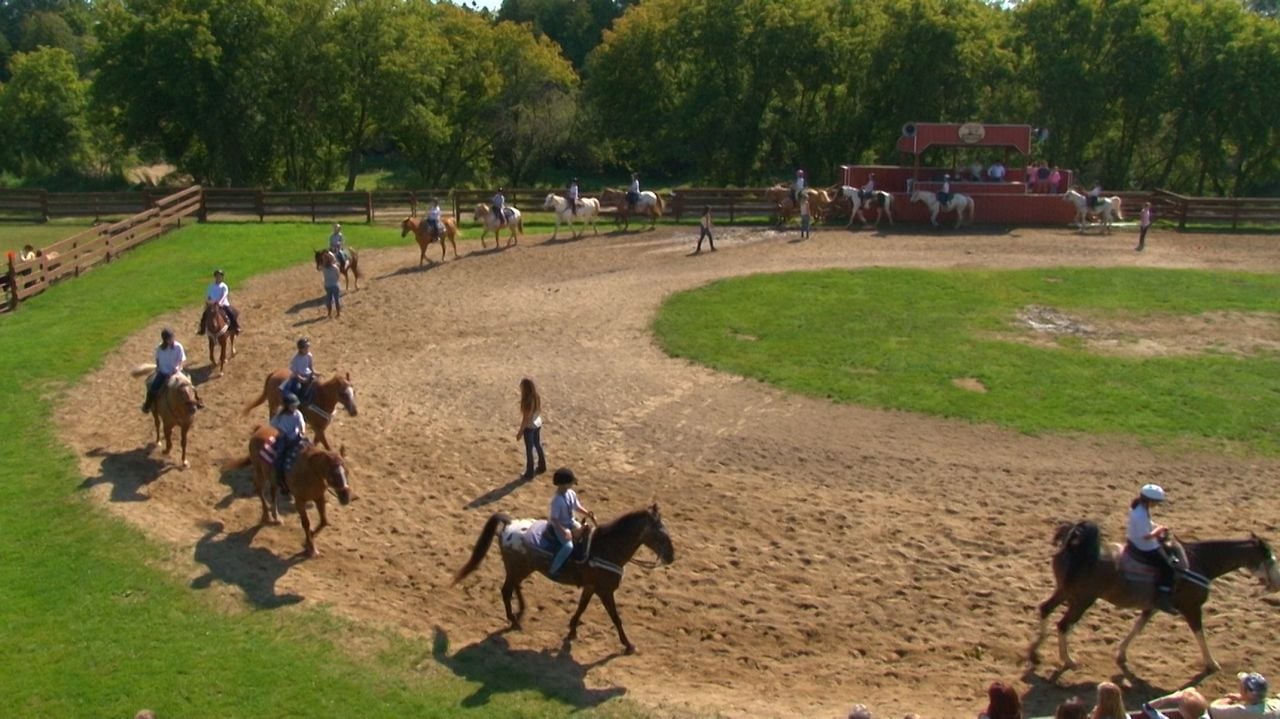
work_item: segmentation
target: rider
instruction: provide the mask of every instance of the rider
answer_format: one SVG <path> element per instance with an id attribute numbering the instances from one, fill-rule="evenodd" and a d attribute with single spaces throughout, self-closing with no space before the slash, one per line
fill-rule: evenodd
<path id="1" fill-rule="evenodd" d="M 876 183 L 875 178 L 875 173 L 869 173 L 867 182 L 858 190 L 858 196 L 860 200 L 864 201 L 874 195 Z"/>
<path id="2" fill-rule="evenodd" d="M 1102 186 L 1100 181 L 1096 181 L 1087 196 L 1087 206 L 1091 209 L 1096 209 L 1097 206 L 1102 195 Z"/>
<path id="3" fill-rule="evenodd" d="M 1173 613 L 1172 596 L 1175 573 L 1167 554 L 1163 550 L 1161 542 L 1168 534 L 1167 528 L 1152 521 L 1150 513 L 1152 507 L 1164 501 L 1166 497 L 1164 489 L 1157 484 L 1146 484 L 1141 487 L 1138 497 L 1132 501 L 1127 526 L 1127 552 L 1140 561 L 1158 569 L 1160 573 L 1157 585 L 1156 602 L 1159 609 Z"/>
<path id="4" fill-rule="evenodd" d="M 500 228 L 506 225 L 506 219 L 504 210 L 505 206 L 505 198 L 503 192 L 503 188 L 499 187 L 491 202 L 493 214 L 498 221 Z"/>
<path id="5" fill-rule="evenodd" d="M 806 179 L 804 169 L 797 169 L 795 179 L 792 186 L 792 197 L 794 202 L 798 205 L 800 196 L 804 191 L 806 187 Z"/>
<path id="6" fill-rule="evenodd" d="M 306 338 L 299 338 L 296 343 L 297 352 L 291 359 L 289 365 L 290 377 L 281 387 L 282 394 L 292 393 L 304 396 L 309 393 L 310 385 L 315 376 L 313 357 L 310 351 L 310 341 Z"/>
<path id="7" fill-rule="evenodd" d="M 142 412 L 146 413 L 150 411 L 157 394 L 165 385 L 169 378 L 183 369 L 187 358 L 183 346 L 175 340 L 173 331 L 167 327 L 161 330 L 161 343 L 157 346 L 154 356 L 156 367 L 153 379 L 148 385 Z"/>
<path id="8" fill-rule="evenodd" d="M 277 479 L 284 494 L 288 495 L 288 487 L 285 481 L 285 473 L 289 456 L 294 448 L 304 441 L 306 429 L 305 420 L 299 409 L 300 402 L 298 396 L 290 392 L 284 394 L 282 408 L 270 421 L 271 426 L 277 430 L 277 437 L 275 443 L 275 467 Z"/>
<path id="9" fill-rule="evenodd" d="M 627 194 L 627 199 L 630 211 L 634 211 L 640 199 L 640 183 L 638 173 L 633 172 L 631 175 L 631 182 Z"/>
<path id="10" fill-rule="evenodd" d="M 951 198 L 950 183 L 951 176 L 948 174 L 944 174 L 942 184 L 940 190 L 936 196 L 938 201 L 941 206 L 946 207 L 950 201 Z"/>
<path id="11" fill-rule="evenodd" d="M 229 324 L 229 331 L 233 334 L 238 334 L 240 330 L 238 318 L 238 311 L 229 303 L 229 289 L 224 280 L 224 272 L 220 269 L 215 269 L 213 276 L 214 280 L 207 288 L 205 301 L 207 306 L 216 305 L 226 314 Z M 202 313 L 199 327 L 198 335 L 203 335 L 206 329 L 204 325 L 204 313 Z"/>
<path id="12" fill-rule="evenodd" d="M 572 213 L 576 216 L 580 198 L 579 182 L 577 177 L 573 177 L 567 189 L 567 194 Z"/>
<path id="13" fill-rule="evenodd" d="M 340 223 L 334 223 L 332 227 L 332 233 L 329 239 L 329 248 L 338 261 L 339 267 L 344 267 L 348 262 L 345 250 L 345 239 L 342 233 Z"/>
<path id="14" fill-rule="evenodd" d="M 549 521 L 553 528 L 553 534 L 560 545 L 550 567 L 549 576 L 554 578 L 571 555 L 574 547 L 573 543 L 575 535 L 582 525 L 576 520 L 576 513 L 581 513 L 594 520 L 594 514 L 583 507 L 575 491 L 571 488 L 576 482 L 576 477 L 570 468 L 561 468 L 554 471 L 553 482 L 556 487 L 556 492 L 551 501 L 549 511 Z"/>
<path id="15" fill-rule="evenodd" d="M 433 239 L 438 240 L 441 236 L 441 219 L 442 211 L 439 204 L 438 199 L 433 198 L 427 216 L 427 224 Z"/>

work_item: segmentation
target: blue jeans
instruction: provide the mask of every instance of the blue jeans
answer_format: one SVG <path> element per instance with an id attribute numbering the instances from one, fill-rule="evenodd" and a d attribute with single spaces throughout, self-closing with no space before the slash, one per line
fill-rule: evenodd
<path id="1" fill-rule="evenodd" d="M 325 285 L 325 301 L 327 309 L 331 311 L 336 307 L 340 313 L 341 308 L 340 295 L 340 290 L 338 286 L 333 286 Z"/>
<path id="2" fill-rule="evenodd" d="M 168 374 L 164 374 L 157 371 L 154 377 L 148 386 L 146 394 L 145 401 L 148 407 L 153 403 L 157 394 L 165 385 L 172 375 Z"/>
<path id="3" fill-rule="evenodd" d="M 541 443 L 539 427 L 530 427 L 522 429 L 522 435 L 525 446 L 526 460 L 525 476 L 532 477 L 535 472 L 534 455 L 536 450 L 538 460 L 537 469 L 545 470 L 546 464 L 544 451 Z"/>
<path id="4" fill-rule="evenodd" d="M 572 539 L 564 540 L 561 536 L 558 531 L 552 533 L 561 544 L 559 549 L 554 557 L 548 574 L 553 577 L 557 575 L 560 570 L 572 554 L 574 547 Z"/>

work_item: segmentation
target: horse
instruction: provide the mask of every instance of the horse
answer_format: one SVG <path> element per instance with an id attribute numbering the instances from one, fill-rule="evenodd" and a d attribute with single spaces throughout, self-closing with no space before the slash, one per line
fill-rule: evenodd
<path id="1" fill-rule="evenodd" d="M 302 398 L 301 410 L 307 423 L 315 430 L 315 442 L 331 450 L 324 432 L 332 420 L 334 408 L 340 403 L 351 417 L 358 416 L 354 387 L 348 373 L 344 375 L 335 374 L 324 380 L 318 378 L 313 381 L 309 397 Z M 292 376 L 289 369 L 280 369 L 267 375 L 262 393 L 242 410 L 244 414 L 266 401 L 269 409 L 269 417 L 274 416 L 282 405 L 281 386 Z"/>
<path id="2" fill-rule="evenodd" d="M 582 588 L 576 612 L 572 616 L 566 641 L 575 639 L 580 619 L 593 596 L 598 594 L 615 627 L 627 654 L 635 653 L 635 647 L 626 636 L 613 596 L 623 577 L 623 570 L 642 544 L 654 551 L 663 565 L 674 562 L 674 547 L 661 518 L 658 506 L 654 505 L 628 513 L 594 530 L 586 541 L 587 555 L 584 561 L 572 560 L 564 566 L 554 581 Z M 495 536 L 500 536 L 500 547 L 506 578 L 500 590 L 511 629 L 519 629 L 526 606 L 521 589 L 522 582 L 535 571 L 547 575 L 553 554 L 541 548 L 531 548 L 526 535 L 531 532 L 540 533 L 547 523 L 533 520 L 514 520 L 504 513 L 495 513 L 485 523 L 468 562 L 455 574 L 452 584 L 456 584 L 469 575 L 481 564 Z M 513 592 L 519 604 L 519 611 L 513 613 L 511 600 Z"/>
<path id="3" fill-rule="evenodd" d="M 799 213 L 799 205 L 794 198 L 792 188 L 789 184 L 779 183 L 765 190 L 765 198 L 777 205 L 779 213 L 780 224 L 785 224 L 793 214 Z M 832 200 L 828 193 L 824 190 L 813 188 L 807 188 L 802 192 L 809 203 L 811 216 L 821 217 Z"/>
<path id="4" fill-rule="evenodd" d="M 547 195 L 543 207 L 548 210 L 552 210 L 555 218 L 555 229 L 551 239 L 555 239 L 558 234 L 559 225 L 563 222 L 569 225 L 576 238 L 580 236 L 577 232 L 575 227 L 577 219 L 581 218 L 584 224 L 589 224 L 592 228 L 594 234 L 598 235 L 596 224 L 600 211 L 600 200 L 593 198 L 580 198 L 576 214 L 574 213 L 567 198 L 552 193 Z"/>
<path id="5" fill-rule="evenodd" d="M 643 191 L 639 193 L 639 197 L 633 208 L 627 197 L 627 192 L 611 188 L 605 188 L 601 195 L 601 203 L 612 204 L 617 208 L 617 217 L 623 225 L 623 230 L 629 229 L 629 216 L 633 210 L 638 214 L 647 215 L 650 219 L 650 230 L 655 229 L 657 220 L 664 214 L 664 208 L 663 201 L 660 195 L 651 191 Z"/>
<path id="6" fill-rule="evenodd" d="M 1054 545 L 1060 547 L 1051 560 L 1056 585 L 1053 594 L 1039 605 L 1039 631 L 1029 650 L 1029 661 L 1036 664 L 1038 649 L 1045 637 L 1048 616 L 1060 605 L 1066 604 L 1066 611 L 1058 623 L 1059 657 L 1064 670 L 1076 667 L 1068 648 L 1068 634 L 1085 612 L 1099 599 L 1104 599 L 1121 608 L 1138 608 L 1141 612 L 1130 632 L 1119 645 L 1115 659 L 1120 668 L 1128 673 L 1126 652 L 1130 643 L 1142 630 L 1155 612 L 1154 575 L 1139 580 L 1134 574 L 1144 565 L 1130 565 L 1133 560 L 1123 558 L 1121 545 L 1102 546 L 1098 526 L 1090 521 L 1060 525 L 1053 538 Z M 1182 544 L 1187 559 L 1186 570 L 1175 586 L 1171 599 L 1173 606 L 1185 620 L 1199 642 L 1205 674 L 1216 672 L 1221 667 L 1211 656 L 1203 631 L 1202 606 L 1208 598 L 1211 580 L 1237 569 L 1246 568 L 1262 582 L 1267 593 L 1280 589 L 1280 571 L 1270 544 L 1255 535 L 1246 540 L 1218 540 Z"/>
<path id="7" fill-rule="evenodd" d="M 937 200 L 937 193 L 923 190 L 914 190 L 911 196 L 911 202 L 923 202 L 930 210 L 930 220 L 933 226 L 939 226 L 937 218 L 940 211 L 957 211 L 956 229 L 960 228 L 967 210 L 970 224 L 974 222 L 974 213 L 976 209 L 976 204 L 973 198 L 961 193 L 952 193 L 949 203 L 945 207 Z"/>
<path id="8" fill-rule="evenodd" d="M 876 221 L 873 226 L 878 226 L 882 217 L 887 216 L 891 225 L 893 225 L 892 208 L 893 195 L 889 192 L 877 190 L 873 191 L 872 195 L 864 200 L 860 196 L 860 189 L 847 185 L 842 185 L 830 191 L 837 197 L 847 199 L 852 207 L 849 222 L 846 227 L 851 227 L 855 218 L 865 225 L 867 221 L 862 210 L 877 209 Z"/>
<path id="9" fill-rule="evenodd" d="M 228 357 L 228 347 L 230 347 L 230 356 L 235 357 L 235 333 L 229 332 L 229 321 L 224 311 L 215 303 L 206 302 L 202 322 L 208 341 L 210 365 L 217 368 L 217 373 L 220 377 L 224 371 L 226 361 Z M 215 344 L 219 349 L 219 358 L 215 362 L 214 355 Z"/>
<path id="10" fill-rule="evenodd" d="M 1122 198 L 1118 196 L 1104 197 L 1099 197 L 1095 207 L 1089 209 L 1087 196 L 1073 189 L 1069 189 L 1063 194 L 1062 199 L 1074 205 L 1076 209 L 1076 216 L 1075 223 L 1079 228 L 1079 232 L 1083 234 L 1089 214 L 1095 214 L 1100 218 L 1105 233 L 1110 233 L 1111 229 L 1113 210 L 1116 219 L 1123 221 L 1122 208 Z"/>
<path id="11" fill-rule="evenodd" d="M 482 248 L 486 247 L 484 242 L 486 234 L 490 232 L 494 232 L 496 248 L 502 226 L 492 212 L 489 204 L 481 203 L 476 205 L 474 211 L 473 222 L 483 222 L 484 228 L 481 236 Z M 507 205 L 504 210 L 508 216 L 506 226 L 511 230 L 507 245 L 518 244 L 518 234 L 524 232 L 521 213 L 517 208 Z"/>
<path id="12" fill-rule="evenodd" d="M 187 456 L 188 436 L 198 409 L 204 407 L 191 380 L 187 375 L 179 371 L 170 377 L 167 383 L 158 393 L 152 405 L 151 412 L 155 428 L 155 445 L 160 446 L 162 422 L 164 428 L 164 454 L 168 455 L 172 448 L 172 433 L 175 426 L 180 427 L 181 461 L 181 468 L 189 467 Z M 155 364 L 144 364 L 136 367 L 130 372 L 133 377 L 147 376 L 147 383 L 150 384 L 155 368 Z"/>
<path id="13" fill-rule="evenodd" d="M 328 525 L 326 510 L 326 490 L 332 491 L 343 506 L 350 503 L 352 496 L 342 452 L 337 453 L 309 444 L 300 448 L 286 476 L 286 482 L 301 520 L 304 533 L 304 555 L 313 558 L 320 554 L 314 543 L 314 537 Z M 258 425 L 251 434 L 248 445 L 248 456 L 231 463 L 224 468 L 230 470 L 252 466 L 255 491 L 261 500 L 262 513 L 260 524 L 279 525 L 278 503 L 279 487 L 276 481 L 274 464 L 265 456 L 264 449 L 273 444 L 278 433 L 274 427 Z M 314 502 L 320 517 L 320 521 L 313 531 L 306 508 L 308 502 Z M 268 487 L 271 495 L 270 503 L 267 498 Z"/>
<path id="14" fill-rule="evenodd" d="M 452 217 L 444 216 L 440 218 L 441 231 L 434 234 L 426 221 L 411 216 L 405 218 L 402 222 L 402 238 L 410 232 L 413 232 L 420 250 L 420 267 L 426 260 L 426 253 L 429 245 L 438 240 L 440 244 L 442 253 L 441 262 L 445 260 L 446 252 L 445 239 L 452 245 L 456 260 L 458 256 L 456 245 L 457 227 Z"/>
<path id="15" fill-rule="evenodd" d="M 348 247 L 343 249 L 348 261 L 344 264 L 338 261 L 338 266 L 344 279 L 345 289 L 350 290 L 352 275 L 355 279 L 355 289 L 358 289 L 358 282 L 362 274 L 359 268 L 357 251 Z M 317 270 L 323 266 L 323 259 L 326 254 L 332 254 L 332 250 L 326 249 L 314 250 L 314 259 Z"/>

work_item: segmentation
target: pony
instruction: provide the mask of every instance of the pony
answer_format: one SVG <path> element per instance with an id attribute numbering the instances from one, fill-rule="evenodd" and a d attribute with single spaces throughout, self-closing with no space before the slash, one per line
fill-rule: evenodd
<path id="1" fill-rule="evenodd" d="M 1138 576 L 1144 565 L 1130 564 L 1134 560 L 1122 558 L 1122 545 L 1103 546 L 1098 526 L 1090 521 L 1060 525 L 1054 534 L 1053 543 L 1059 548 L 1051 560 L 1056 587 L 1051 596 L 1039 605 L 1039 633 L 1029 649 L 1029 661 L 1036 664 L 1038 649 L 1045 638 L 1047 618 L 1059 606 L 1065 603 L 1067 608 L 1058 624 L 1059 656 L 1063 670 L 1077 667 L 1069 652 L 1068 637 L 1075 624 L 1098 599 L 1104 599 L 1121 608 L 1135 608 L 1141 611 L 1133 627 L 1118 647 L 1115 659 L 1121 669 L 1128 671 L 1126 654 L 1129 644 L 1142 630 L 1155 612 L 1154 575 Z M 1210 583 L 1218 577 L 1244 567 L 1261 581 L 1268 593 L 1280 589 L 1280 571 L 1270 544 L 1253 534 L 1250 539 L 1206 541 L 1182 544 L 1187 562 L 1171 598 L 1173 606 L 1184 619 L 1198 641 L 1206 674 L 1216 672 L 1221 667 L 1212 657 L 1204 635 L 1201 606 L 1208 600 Z"/>
<path id="2" fill-rule="evenodd" d="M 777 206 L 781 225 L 789 221 L 792 215 L 799 213 L 799 205 L 794 199 L 791 184 L 778 183 L 766 189 L 764 193 L 766 198 Z M 802 192 L 809 203 L 811 216 L 821 217 L 832 200 L 827 191 L 815 188 L 807 188 Z"/>
<path id="3" fill-rule="evenodd" d="M 299 515 L 304 532 L 304 555 L 313 558 L 320 554 L 315 545 L 314 537 L 328 525 L 326 510 L 326 490 L 333 492 L 342 506 L 349 504 L 352 497 L 343 455 L 308 444 L 300 449 L 286 477 L 286 482 Z M 254 486 L 263 506 L 260 524 L 279 525 L 278 503 L 279 487 L 275 479 L 275 466 L 264 454 L 264 449 L 273 444 L 278 433 L 274 427 L 258 426 L 253 431 L 248 442 L 248 456 L 237 460 L 226 466 L 227 471 L 252 466 Z M 313 530 L 306 507 L 309 502 L 314 502 L 321 521 Z M 267 498 L 268 487 L 271 495 L 270 503 Z"/>
<path id="4" fill-rule="evenodd" d="M 208 341 L 210 365 L 216 367 L 218 377 L 223 374 L 228 354 L 228 347 L 230 347 L 230 356 L 235 357 L 235 333 L 229 332 L 229 320 L 218 304 L 206 301 L 202 321 Z M 215 344 L 219 349 L 219 358 L 215 362 L 214 355 Z"/>
<path id="5" fill-rule="evenodd" d="M 555 218 L 555 229 L 551 239 L 555 239 L 558 234 L 559 227 L 562 222 L 568 224 L 574 234 L 575 239 L 580 236 L 576 230 L 576 222 L 580 217 L 584 224 L 590 224 L 594 234 L 599 235 L 596 224 L 600 211 L 600 200 L 593 198 L 580 198 L 578 212 L 574 213 L 567 198 L 552 193 L 547 195 L 542 208 L 552 210 Z"/>
<path id="6" fill-rule="evenodd" d="M 346 289 L 350 291 L 352 275 L 355 279 L 355 289 L 358 289 L 358 282 L 362 274 L 359 268 L 357 251 L 348 247 L 343 249 L 347 257 L 346 264 L 337 263 L 344 279 Z M 314 259 L 317 271 L 322 267 L 324 256 L 334 254 L 328 249 L 314 250 Z"/>
<path id="7" fill-rule="evenodd" d="M 629 216 L 633 211 L 641 215 L 647 215 L 650 219 L 650 230 L 655 229 L 657 220 L 664 214 L 664 208 L 663 201 L 660 195 L 651 191 L 643 191 L 639 193 L 639 198 L 633 208 L 627 197 L 627 192 L 611 188 L 605 188 L 601 195 L 601 201 L 606 204 L 613 204 L 617 211 L 617 217 L 623 225 L 623 230 L 629 229 Z"/>
<path id="8" fill-rule="evenodd" d="M 865 225 L 867 221 L 863 213 L 864 210 L 877 209 L 876 220 L 873 226 L 877 226 L 882 218 L 887 215 L 890 225 L 894 224 L 892 213 L 893 194 L 879 190 L 873 191 L 872 195 L 864 200 L 860 196 L 858 188 L 846 185 L 842 185 L 831 190 L 831 194 L 849 201 L 852 207 L 849 222 L 845 228 L 850 228 L 856 218 Z"/>
<path id="9" fill-rule="evenodd" d="M 490 232 L 494 233 L 496 247 L 499 240 L 499 235 L 502 228 L 498 220 L 493 214 L 489 205 L 485 203 L 479 203 L 474 209 L 473 222 L 481 222 L 485 226 L 481 236 L 482 248 L 486 247 L 484 242 L 486 234 Z M 524 231 L 521 213 L 517 208 L 507 205 L 505 209 L 508 219 L 506 226 L 511 230 L 507 245 L 518 244 L 518 235 Z"/>
<path id="10" fill-rule="evenodd" d="M 170 377 L 167 383 L 158 393 L 152 405 L 151 412 L 155 429 L 155 446 L 159 446 L 161 439 L 161 424 L 164 428 L 164 454 L 168 455 L 172 448 L 173 427 L 180 427 L 181 460 L 181 468 L 188 468 L 187 449 L 189 432 L 193 424 L 197 410 L 204 407 L 191 380 L 185 373 L 179 371 Z M 146 376 L 149 385 L 155 369 L 155 364 L 151 363 L 137 366 L 129 373 L 134 377 Z"/>
<path id="11" fill-rule="evenodd" d="M 1122 208 L 1122 198 L 1118 196 L 1104 197 L 1099 197 L 1097 204 L 1093 209 L 1089 208 L 1087 196 L 1073 189 L 1068 189 L 1062 196 L 1063 200 L 1074 205 L 1076 209 L 1076 215 L 1075 224 L 1079 227 L 1079 232 L 1083 234 L 1087 221 L 1088 215 L 1093 214 L 1100 218 L 1105 233 L 1110 233 L 1111 229 L 1113 211 L 1116 219 L 1123 221 Z"/>
<path id="12" fill-rule="evenodd" d="M 457 227 L 452 217 L 442 215 L 440 223 L 443 232 L 433 233 L 425 220 L 421 220 L 413 216 L 406 217 L 402 222 L 402 238 L 410 232 L 413 232 L 420 250 L 420 267 L 426 260 L 426 254 L 428 246 L 439 239 L 442 254 L 441 263 L 445 260 L 446 252 L 445 239 L 452 245 L 455 259 L 458 259 L 456 244 Z"/>
<path id="13" fill-rule="evenodd" d="M 928 207 L 930 214 L 930 220 L 933 226 L 939 226 L 937 218 L 940 211 L 957 211 L 956 229 L 960 228 L 967 210 L 970 224 L 974 222 L 974 213 L 976 209 L 975 201 L 970 197 L 961 193 L 952 193 L 949 203 L 945 207 L 937 200 L 937 193 L 918 189 L 913 191 L 911 198 L 911 202 L 922 202 Z"/>
<path id="14" fill-rule="evenodd" d="M 584 560 L 572 560 L 564 566 L 554 581 L 582 588 L 577 609 L 571 618 L 566 642 L 575 639 L 581 617 L 593 596 L 598 595 L 613 622 L 626 653 L 635 653 L 635 647 L 626 636 L 614 599 L 614 594 L 621 582 L 625 565 L 631 561 L 640 546 L 646 546 L 656 553 L 662 565 L 674 562 L 674 547 L 663 522 L 657 504 L 631 512 L 593 530 L 585 542 L 587 554 Z M 476 570 L 483 560 L 495 536 L 500 536 L 500 549 L 506 575 L 500 592 L 511 629 L 519 629 L 526 606 L 521 589 L 522 582 L 535 571 L 547 575 L 553 555 L 544 549 L 531 547 L 530 539 L 538 537 L 546 527 L 546 521 L 514 520 L 504 513 L 495 513 L 485 523 L 468 562 L 455 574 L 452 584 L 456 584 Z M 520 609 L 513 613 L 511 600 L 514 592 Z"/>
<path id="15" fill-rule="evenodd" d="M 344 375 L 335 374 L 324 380 L 318 378 L 313 381 L 308 396 L 302 398 L 301 410 L 307 423 L 315 430 L 315 443 L 331 449 L 324 432 L 332 420 L 334 408 L 340 403 L 351 417 L 358 416 L 354 387 L 348 373 Z M 244 415 L 264 402 L 268 403 L 269 417 L 275 416 L 282 404 L 281 387 L 292 375 L 289 369 L 280 369 L 267 375 L 262 393 L 242 410 Z"/>

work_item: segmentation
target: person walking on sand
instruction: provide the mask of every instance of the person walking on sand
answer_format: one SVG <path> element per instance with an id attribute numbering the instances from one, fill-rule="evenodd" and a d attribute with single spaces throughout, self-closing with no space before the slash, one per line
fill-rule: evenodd
<path id="1" fill-rule="evenodd" d="M 521 422 L 516 434 L 516 440 L 523 439 L 525 445 L 526 465 L 521 480 L 528 480 L 546 471 L 546 459 L 540 436 L 540 432 L 543 422 L 541 415 L 541 403 L 540 396 L 532 379 L 526 377 L 519 382 Z M 536 451 L 537 463 L 535 468 L 534 457 Z"/>
<path id="2" fill-rule="evenodd" d="M 1154 213 L 1150 202 L 1145 202 L 1142 209 L 1140 217 L 1140 232 L 1138 244 L 1134 250 L 1140 252 L 1145 249 L 1145 242 L 1148 231 L 1154 219 Z"/>
<path id="3" fill-rule="evenodd" d="M 811 216 L 809 199 L 805 197 L 801 199 L 800 208 L 801 232 L 801 239 L 808 239 L 810 235 Z"/>
<path id="4" fill-rule="evenodd" d="M 711 229 L 712 225 L 711 210 L 710 206 L 704 206 L 704 210 L 700 220 L 700 233 L 694 255 L 701 252 L 702 243 L 704 238 L 708 241 L 711 251 L 716 251 Z"/>

